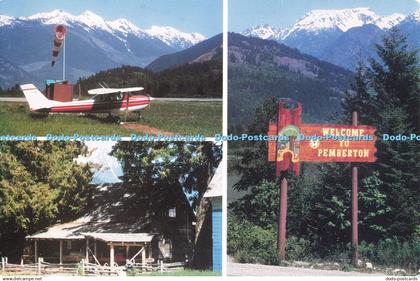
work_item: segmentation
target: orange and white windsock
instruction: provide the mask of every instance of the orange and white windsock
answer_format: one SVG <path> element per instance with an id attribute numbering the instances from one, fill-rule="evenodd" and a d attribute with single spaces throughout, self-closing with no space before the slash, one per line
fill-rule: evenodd
<path id="1" fill-rule="evenodd" d="M 52 54 L 51 67 L 53 67 L 57 58 L 58 55 L 61 47 L 65 38 L 65 33 L 66 31 L 64 26 L 62 25 L 57 25 L 54 30 L 55 34 L 53 50 Z"/>

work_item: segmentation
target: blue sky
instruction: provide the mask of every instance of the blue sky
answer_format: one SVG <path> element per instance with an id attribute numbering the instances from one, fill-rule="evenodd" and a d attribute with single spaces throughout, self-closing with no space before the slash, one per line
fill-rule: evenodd
<path id="1" fill-rule="evenodd" d="M 148 28 L 152 25 L 166 25 L 171 26 L 185 32 L 199 32 L 209 37 L 222 32 L 222 0 L 70 0 L 0 0 L 0 14 L 12 16 L 28 16 L 36 13 L 50 11 L 56 9 L 61 9 L 77 16 L 84 11 L 89 10 L 102 17 L 106 20 L 114 20 L 122 17 L 127 19 L 143 29 Z"/>
<path id="2" fill-rule="evenodd" d="M 250 27 L 260 24 L 269 24 L 275 27 L 289 27 L 308 12 L 314 9 L 338 9 L 362 7 L 369 7 L 379 15 L 388 15 L 393 13 L 410 14 L 420 8 L 420 0 L 229 0 L 229 31 L 241 32 Z"/>

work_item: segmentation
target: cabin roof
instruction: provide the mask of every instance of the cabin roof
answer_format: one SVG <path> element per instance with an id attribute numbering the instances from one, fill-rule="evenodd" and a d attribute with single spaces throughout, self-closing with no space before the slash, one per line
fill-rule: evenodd
<path id="1" fill-rule="evenodd" d="M 47 229 L 46 231 L 31 235 L 29 235 L 25 238 L 30 239 L 63 239 L 63 240 L 67 239 L 71 240 L 78 239 L 84 239 L 84 236 L 77 232 L 77 230 L 81 228 L 83 226 L 83 222 L 79 220 L 78 220 L 67 223 L 61 224 L 57 224 Z"/>
<path id="2" fill-rule="evenodd" d="M 155 235 L 156 234 L 144 233 L 82 233 L 85 237 L 104 241 L 105 242 L 125 242 L 129 243 L 142 242 L 151 242 Z"/>
<path id="3" fill-rule="evenodd" d="M 204 197 L 218 197 L 223 195 L 223 177 L 225 169 L 225 161 L 226 160 L 222 159 L 213 176 L 213 177 L 210 182 L 207 190 L 204 195 Z"/>
<path id="4" fill-rule="evenodd" d="M 135 234 L 140 233 L 144 235 L 147 230 L 150 223 L 150 218 L 147 214 L 143 216 L 139 215 L 138 208 L 132 208 L 133 204 L 131 200 L 132 196 L 121 184 L 115 184 L 111 185 L 100 185 L 96 187 L 96 191 L 93 197 L 93 206 L 81 217 L 75 220 L 69 222 L 59 223 L 49 227 L 35 234 L 26 236 L 27 239 L 85 239 L 84 233 L 104 233 Z"/>

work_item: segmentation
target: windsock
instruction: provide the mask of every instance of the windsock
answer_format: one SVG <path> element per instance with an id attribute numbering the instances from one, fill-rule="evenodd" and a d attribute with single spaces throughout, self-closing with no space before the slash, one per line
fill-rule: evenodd
<path id="1" fill-rule="evenodd" d="M 61 47 L 65 38 L 65 33 L 66 31 L 64 26 L 62 25 L 57 25 L 54 30 L 55 34 L 53 50 L 52 55 L 51 63 L 51 67 L 53 67 L 57 58 L 58 55 Z"/>

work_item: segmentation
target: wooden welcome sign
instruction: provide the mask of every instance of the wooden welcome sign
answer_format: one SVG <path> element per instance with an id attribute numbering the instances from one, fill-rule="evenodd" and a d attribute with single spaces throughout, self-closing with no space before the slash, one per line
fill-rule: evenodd
<path id="1" fill-rule="evenodd" d="M 300 161 L 309 162 L 376 162 L 375 134 L 376 128 L 371 126 L 357 125 L 357 112 L 352 115 L 353 125 L 309 124 L 301 124 L 301 118 L 302 108 L 301 104 L 290 99 L 281 99 L 278 104 L 276 120 L 270 121 L 268 134 L 271 138 L 268 142 L 268 160 L 276 163 L 276 174 L 280 179 L 280 207 L 278 219 L 278 250 L 281 257 L 285 258 L 286 226 L 287 202 L 287 186 L 286 171 L 292 171 L 299 176 Z M 353 263 L 357 266 L 358 254 L 358 205 L 357 201 L 358 185 L 358 175 L 357 166 L 353 165 L 352 170 L 352 233 Z"/>
<path id="2" fill-rule="evenodd" d="M 309 162 L 376 162 L 375 154 L 376 150 L 375 143 L 376 139 L 375 132 L 375 128 L 371 126 L 329 125 L 324 124 L 303 124 L 300 128 L 301 137 L 307 137 L 300 141 L 299 160 Z"/>
<path id="3" fill-rule="evenodd" d="M 346 125 L 316 124 L 302 124 L 300 119 L 301 113 L 301 104 L 291 100 L 283 99 L 279 101 L 277 121 L 270 121 L 268 135 L 272 137 L 277 136 L 279 140 L 272 140 L 268 141 L 268 161 L 277 162 L 277 175 L 284 171 L 289 170 L 294 171 L 298 176 L 299 172 L 299 162 L 303 161 L 308 162 L 376 162 L 375 154 L 376 150 L 375 144 L 376 138 L 375 134 L 376 128 L 372 126 L 358 125 L 360 126 Z"/>

